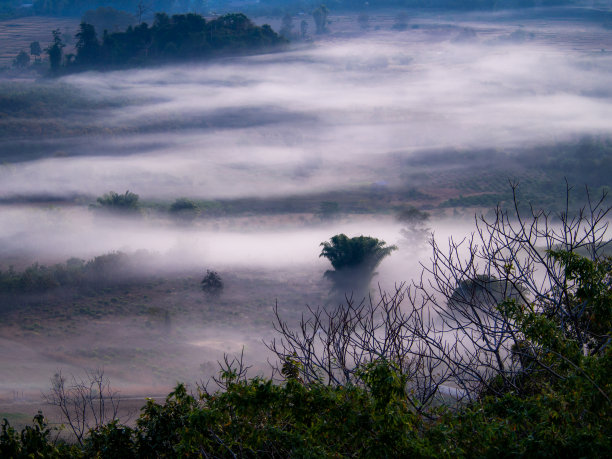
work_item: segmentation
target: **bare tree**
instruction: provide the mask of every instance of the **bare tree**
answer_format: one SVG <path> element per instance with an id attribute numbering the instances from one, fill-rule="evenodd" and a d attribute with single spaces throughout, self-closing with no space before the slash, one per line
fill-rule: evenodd
<path id="1" fill-rule="evenodd" d="M 352 297 L 347 297 L 345 302 L 333 310 L 309 308 L 309 316 L 301 319 L 297 330 L 292 329 L 281 317 L 276 307 L 274 328 L 280 335 L 280 339 L 275 339 L 266 345 L 281 361 L 274 368 L 276 373 L 287 373 L 286 369 L 281 370 L 280 366 L 290 362 L 299 369 L 303 382 L 317 382 L 330 385 L 363 385 L 360 369 L 372 361 L 385 360 L 408 380 L 409 401 L 419 412 L 427 407 L 438 394 L 438 388 L 446 382 L 450 374 L 448 368 L 440 359 L 432 358 L 423 336 L 431 326 L 424 303 L 418 305 L 415 296 L 403 284 L 396 287 L 393 293 L 388 294 L 379 289 L 379 300 L 370 298 L 359 303 L 354 302 Z M 408 297 L 411 308 L 404 310 L 401 305 Z"/>
<path id="2" fill-rule="evenodd" d="M 111 387 L 109 378 L 105 376 L 103 369 L 87 370 L 85 379 L 78 379 L 72 375 L 69 383 L 60 370 L 51 380 L 51 390 L 42 396 L 48 404 L 58 407 L 66 423 L 74 435 L 80 445 L 82 445 L 84 437 L 90 430 L 100 427 L 118 418 L 119 402 L 118 392 L 114 391 Z"/>
<path id="3" fill-rule="evenodd" d="M 143 0 L 139 0 L 136 6 L 136 16 L 138 21 L 138 25 L 142 23 L 142 19 L 144 15 L 151 11 L 151 5 L 147 3 Z"/>
<path id="4" fill-rule="evenodd" d="M 220 370 L 218 378 L 213 376 L 213 380 L 219 388 L 226 390 L 232 384 L 246 381 L 248 370 L 252 367 L 246 365 L 244 361 L 244 347 L 243 347 L 239 356 L 231 358 L 228 354 L 224 354 L 223 361 L 217 361 Z M 199 386 L 202 388 L 207 386 Z"/>

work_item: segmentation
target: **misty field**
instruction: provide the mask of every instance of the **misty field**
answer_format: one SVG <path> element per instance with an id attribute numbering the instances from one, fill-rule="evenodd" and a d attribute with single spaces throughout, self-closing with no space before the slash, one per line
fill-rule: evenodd
<path id="1" fill-rule="evenodd" d="M 585 183 L 595 194 L 612 186 L 611 93 L 612 33 L 593 18 L 530 18 L 509 14 L 414 15 L 404 30 L 393 30 L 394 13 L 372 14 L 367 31 L 359 27 L 355 16 L 331 16 L 330 35 L 295 44 L 283 52 L 112 72 L 81 72 L 55 79 L 0 79 L 0 279 L 14 279 L 0 285 L 0 341 L 8 351 L 0 358 L 0 411 L 12 412 L 17 403 L 31 402 L 34 413 L 55 372 L 80 374 L 85 368 L 102 368 L 121 392 L 141 396 L 164 394 L 178 381 L 196 382 L 215 374 L 222 354 L 244 352 L 254 374 L 268 372 L 266 342 L 274 336 L 271 326 L 274 306 L 293 324 L 310 305 L 332 307 L 338 299 L 324 275 L 330 264 L 320 257 L 320 243 L 339 233 L 376 236 L 400 248 L 381 264 L 371 286 L 373 295 L 420 275 L 419 263 L 428 261 L 426 238 L 433 231 L 438 242 L 473 232 L 473 215 L 512 202 L 508 180 L 519 180 L 522 199 L 553 210 L 564 203 L 565 179 L 576 188 L 576 204 L 583 197 Z M 50 36 L 51 28 L 75 25 L 69 21 L 25 18 L 0 24 L 0 37 L 10 37 L 12 47 L 2 48 L 2 64 L 32 40 Z M 53 269 L 77 258 L 83 266 L 100 256 L 122 252 L 126 261 L 109 270 L 122 276 L 85 275 L 77 281 L 57 281 Z M 130 191 L 138 195 L 138 208 L 130 214 L 100 210 L 99 196 Z M 208 269 L 217 271 L 225 283 L 221 296 L 208 297 L 199 284 Z M 429 214 L 428 224 L 415 230 L 413 222 L 397 220 L 398 213 L 413 206 Z M 182 197 L 191 204 L 180 207 L 175 203 Z"/>

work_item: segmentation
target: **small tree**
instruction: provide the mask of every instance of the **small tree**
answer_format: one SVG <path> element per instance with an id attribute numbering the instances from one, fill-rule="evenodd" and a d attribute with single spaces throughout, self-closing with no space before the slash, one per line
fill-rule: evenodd
<path id="1" fill-rule="evenodd" d="M 91 429 L 97 429 L 109 422 L 117 419 L 120 399 L 117 392 L 112 389 L 109 378 L 105 376 L 102 369 L 87 371 L 85 379 L 78 379 L 72 375 L 70 383 L 59 371 L 51 380 L 51 390 L 43 396 L 47 403 L 58 408 L 63 416 L 63 420 L 73 433 L 78 443 L 82 446 L 86 435 Z"/>
<path id="2" fill-rule="evenodd" d="M 115 212 L 130 213 L 138 212 L 139 206 L 138 199 L 139 201 L 139 195 L 128 191 L 123 194 L 119 194 L 113 191 L 105 194 L 97 199 L 98 206 L 93 206 L 96 208 Z"/>
<path id="3" fill-rule="evenodd" d="M 186 198 L 178 198 L 170 207 L 170 213 L 174 216 L 178 218 L 187 222 L 194 220 L 198 216 L 200 212 L 198 205 L 194 202 Z"/>
<path id="4" fill-rule="evenodd" d="M 100 45 L 97 38 L 95 29 L 93 25 L 82 22 L 79 27 L 79 31 L 75 36 L 78 40 L 76 46 L 77 53 L 76 58 L 76 63 L 82 65 L 95 65 L 99 59 L 100 49 Z"/>
<path id="5" fill-rule="evenodd" d="M 54 73 L 58 72 L 61 65 L 63 53 L 63 49 L 66 45 L 63 42 L 60 29 L 56 29 L 52 31 L 53 38 L 53 42 L 46 48 L 46 52 L 49 56 L 50 70 Z"/>
<path id="6" fill-rule="evenodd" d="M 300 34 L 302 39 L 306 39 L 308 35 L 308 23 L 307 21 L 303 19 L 300 23 Z"/>
<path id="7" fill-rule="evenodd" d="M 316 33 L 318 34 L 327 33 L 327 19 L 329 12 L 326 6 L 322 4 L 317 8 L 313 11 L 312 15 L 315 22 L 316 28 Z"/>
<path id="8" fill-rule="evenodd" d="M 40 54 L 41 56 L 42 50 L 40 44 L 38 41 L 33 41 L 35 42 L 30 43 L 30 55 L 35 56 L 36 60 L 40 59 Z"/>
<path id="9" fill-rule="evenodd" d="M 22 50 L 15 58 L 13 61 L 13 66 L 19 68 L 23 68 L 27 67 L 30 62 L 30 57 L 28 53 L 26 51 Z"/>
<path id="10" fill-rule="evenodd" d="M 408 253 L 413 256 L 426 246 L 426 242 L 431 231 L 427 224 L 430 216 L 428 213 L 411 206 L 400 209 L 396 215 L 396 219 L 405 225 L 400 231 L 402 238 L 399 244 Z"/>
<path id="11" fill-rule="evenodd" d="M 201 282 L 201 287 L 207 296 L 212 297 L 219 297 L 223 291 L 224 285 L 220 275 L 215 271 L 207 270 L 206 274 Z"/>
<path id="12" fill-rule="evenodd" d="M 372 278 L 375 274 L 375 270 L 382 260 L 398 247 L 394 246 L 386 246 L 386 242 L 369 236 L 361 236 L 350 238 L 343 234 L 339 234 L 332 237 L 329 242 L 324 242 L 320 244 L 323 248 L 319 256 L 324 257 L 330 261 L 334 269 L 326 271 L 325 276 L 331 279 L 335 284 L 335 288 L 343 293 L 350 291 L 362 292 L 367 289 Z"/>

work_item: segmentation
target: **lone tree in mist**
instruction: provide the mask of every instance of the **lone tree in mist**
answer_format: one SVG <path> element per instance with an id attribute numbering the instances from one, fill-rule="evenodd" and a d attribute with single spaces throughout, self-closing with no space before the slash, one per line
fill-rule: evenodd
<path id="1" fill-rule="evenodd" d="M 206 274 L 201 282 L 201 287 L 207 296 L 215 298 L 220 296 L 224 288 L 224 284 L 222 280 L 220 275 L 215 271 L 207 270 Z"/>
<path id="2" fill-rule="evenodd" d="M 396 215 L 396 220 L 406 225 L 399 231 L 403 238 L 399 243 L 402 249 L 406 248 L 406 253 L 413 257 L 424 247 L 427 240 L 430 235 L 431 231 L 428 225 L 430 215 L 426 212 L 420 210 L 412 206 L 408 206 L 399 209 Z"/>
<path id="3" fill-rule="evenodd" d="M 329 242 L 324 242 L 320 244 L 323 248 L 319 257 L 325 257 L 330 261 L 334 269 L 326 271 L 325 276 L 334 282 L 335 289 L 342 291 L 342 293 L 351 291 L 362 292 L 368 287 L 377 267 L 384 258 L 398 248 L 393 245 L 387 247 L 386 242 L 369 236 L 361 236 L 350 238 L 344 234 L 339 234 L 332 237 Z"/>

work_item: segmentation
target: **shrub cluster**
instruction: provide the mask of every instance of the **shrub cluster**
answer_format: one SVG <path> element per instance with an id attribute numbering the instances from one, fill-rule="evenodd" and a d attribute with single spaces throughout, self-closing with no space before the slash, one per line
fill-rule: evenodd
<path id="1" fill-rule="evenodd" d="M 36 263 L 21 271 L 15 270 L 12 266 L 4 271 L 0 270 L 0 293 L 20 294 L 25 293 L 38 293 L 45 292 L 58 287 L 75 286 L 98 286 L 118 282 L 128 282 L 138 276 L 138 268 L 150 255 L 144 252 L 131 255 L 120 252 L 110 252 L 110 253 L 98 256 L 88 261 L 72 258 L 63 263 L 47 266 Z"/>

